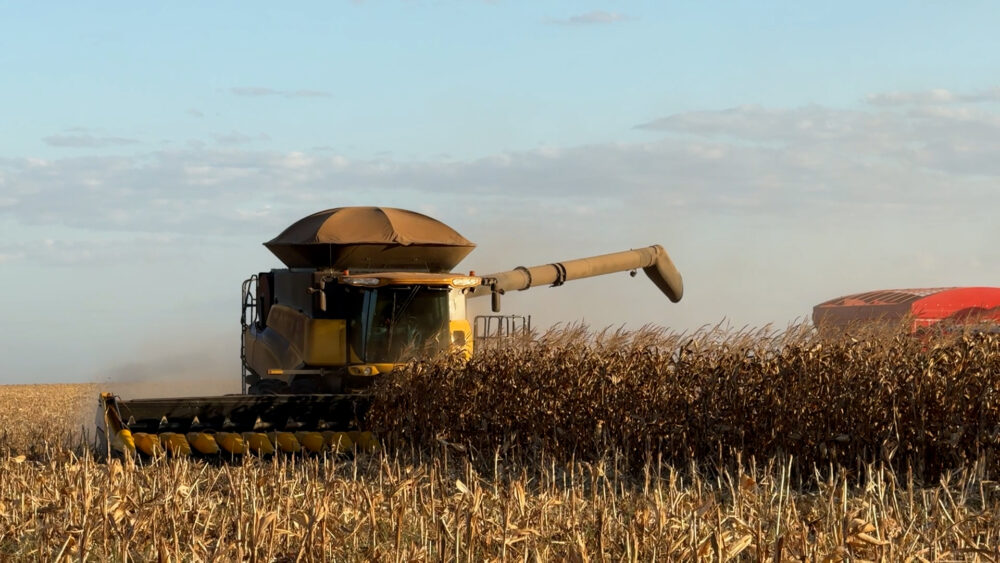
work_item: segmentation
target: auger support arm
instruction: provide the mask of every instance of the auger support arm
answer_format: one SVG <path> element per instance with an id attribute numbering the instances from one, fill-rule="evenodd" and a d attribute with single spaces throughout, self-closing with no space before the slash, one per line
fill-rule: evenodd
<path id="1" fill-rule="evenodd" d="M 523 290 L 542 285 L 558 286 L 567 281 L 625 271 L 642 269 L 654 284 L 673 302 L 679 302 L 683 295 L 683 280 L 668 254 L 659 244 L 643 248 L 531 267 L 520 267 L 510 270 L 483 276 L 483 285 L 477 286 L 470 294 L 471 298 L 493 294 L 501 294 L 510 290 Z"/>

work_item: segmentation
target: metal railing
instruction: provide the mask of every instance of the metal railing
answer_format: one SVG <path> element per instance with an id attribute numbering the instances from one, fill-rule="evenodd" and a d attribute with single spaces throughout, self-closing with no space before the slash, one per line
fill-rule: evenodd
<path id="1" fill-rule="evenodd" d="M 242 283 L 242 300 L 240 346 L 241 371 L 242 394 L 247 394 L 247 381 L 248 371 L 246 357 L 246 344 L 245 335 L 250 326 L 258 323 L 258 318 L 259 310 L 257 304 L 257 291 L 258 275 L 253 275 Z"/>
<path id="2" fill-rule="evenodd" d="M 513 315 L 477 315 L 474 320 L 474 349 L 481 349 L 504 346 L 523 342 L 531 336 L 531 316 Z"/>

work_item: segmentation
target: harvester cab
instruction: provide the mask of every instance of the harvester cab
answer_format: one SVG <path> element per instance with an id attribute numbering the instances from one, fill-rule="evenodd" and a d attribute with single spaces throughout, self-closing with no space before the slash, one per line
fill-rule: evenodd
<path id="1" fill-rule="evenodd" d="M 123 452 L 136 451 L 152 456 L 167 452 L 177 455 L 203 455 L 370 449 L 375 443 L 364 422 L 369 399 L 368 390 L 376 378 L 411 360 L 453 350 L 471 357 L 476 343 L 505 332 L 501 327 L 491 333 L 492 320 L 524 333 L 525 317 L 485 316 L 482 331 L 467 320 L 466 300 L 491 295 L 493 312 L 499 313 L 503 293 L 543 285 L 557 286 L 574 279 L 641 269 L 671 301 L 679 301 L 683 293 L 682 279 L 665 250 L 658 245 L 632 250 L 479 276 L 451 272 L 475 245 L 444 224 L 422 214 L 399 209 L 372 207 L 349 207 L 326 210 L 299 220 L 265 245 L 287 266 L 253 275 L 243 283 L 241 353 L 243 372 L 243 394 L 217 397 L 125 400 L 108 393 L 101 394 L 97 418 L 100 447 Z"/>
<path id="2" fill-rule="evenodd" d="M 465 275 L 413 272 L 373 272 L 356 274 L 349 271 L 320 270 L 313 272 L 274 270 L 251 277 L 244 284 L 244 301 L 242 356 L 244 392 L 252 395 L 357 392 L 367 387 L 373 378 L 415 358 L 428 357 L 457 347 L 471 356 L 473 340 L 470 325 L 466 318 L 466 291 L 482 282 L 479 277 Z"/>

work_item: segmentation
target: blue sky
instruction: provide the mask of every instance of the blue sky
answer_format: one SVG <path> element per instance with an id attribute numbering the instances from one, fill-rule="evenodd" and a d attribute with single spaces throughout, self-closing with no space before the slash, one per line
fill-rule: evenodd
<path id="1" fill-rule="evenodd" d="M 184 358 L 185 370 L 235 376 L 239 283 L 251 272 L 278 265 L 260 244 L 303 215 L 335 206 L 373 204 L 418 209 L 451 224 L 480 247 L 461 267 L 483 272 L 660 243 L 673 255 L 688 284 L 684 303 L 670 305 L 640 278 L 588 280 L 557 290 L 537 290 L 505 300 L 505 308 L 535 315 L 541 325 L 582 319 L 596 326 L 657 324 L 685 330 L 725 320 L 734 325 L 786 324 L 831 296 L 881 287 L 1000 284 L 1000 231 L 993 220 L 1000 201 L 1000 10 L 985 2 L 915 3 L 498 2 L 316 2 L 284 7 L 269 3 L 78 4 L 0 4 L 0 232 L 0 308 L 4 313 L 1 353 L 9 368 L 0 381 L 77 381 L 146 373 Z"/>

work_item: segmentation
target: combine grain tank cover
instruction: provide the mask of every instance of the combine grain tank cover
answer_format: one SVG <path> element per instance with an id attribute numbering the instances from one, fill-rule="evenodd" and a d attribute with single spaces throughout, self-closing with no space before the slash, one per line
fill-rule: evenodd
<path id="1" fill-rule="evenodd" d="M 423 214 L 401 209 L 381 207 L 342 207 L 319 212 L 299 220 L 265 245 L 273 253 L 288 267 L 349 269 L 364 270 L 411 270 L 437 272 L 450 271 L 476 246 L 448 226 Z"/>

